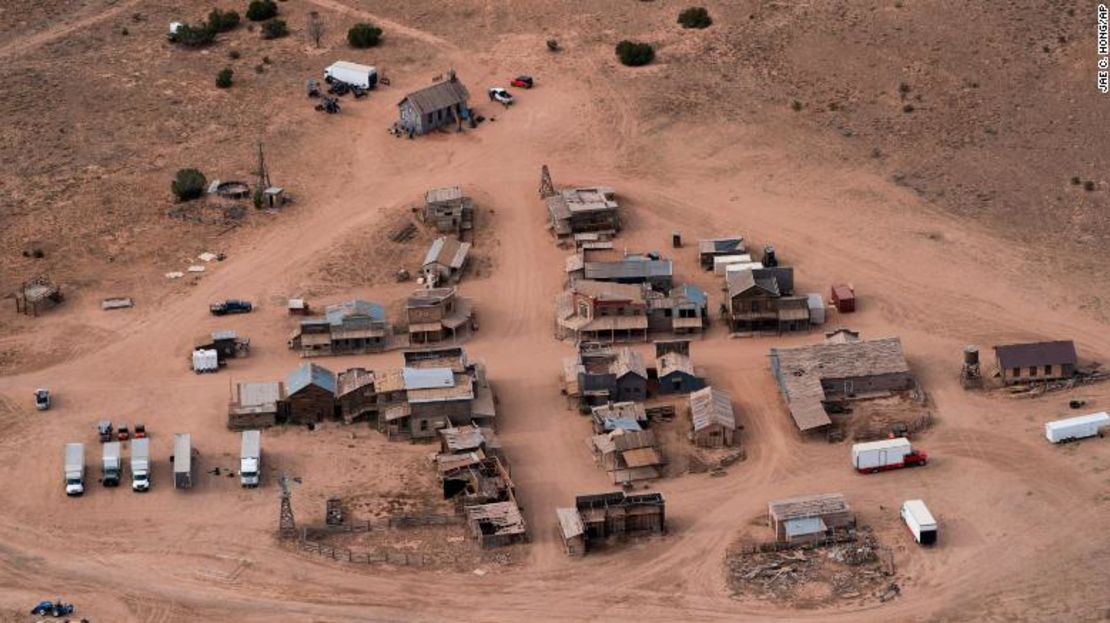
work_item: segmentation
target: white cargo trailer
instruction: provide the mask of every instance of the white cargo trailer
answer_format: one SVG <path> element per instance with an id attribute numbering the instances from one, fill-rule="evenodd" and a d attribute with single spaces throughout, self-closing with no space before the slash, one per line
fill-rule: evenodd
<path id="1" fill-rule="evenodd" d="M 1048 422 L 1044 425 L 1046 437 L 1051 443 L 1059 443 L 1101 435 L 1100 428 L 1110 425 L 1110 415 L 1106 411 L 1082 416 Z"/>
<path id="2" fill-rule="evenodd" d="M 67 495 L 74 496 L 83 494 L 84 490 L 84 474 L 85 470 L 84 459 L 84 445 L 80 443 L 67 443 L 65 446 L 64 459 L 64 480 Z"/>
<path id="3" fill-rule="evenodd" d="M 937 522 L 922 500 L 908 500 L 902 505 L 900 513 L 902 518 L 911 531 L 916 542 L 922 545 L 932 545 L 936 543 L 937 537 Z"/>
<path id="4" fill-rule="evenodd" d="M 378 75 L 376 67 L 344 61 L 338 61 L 324 69 L 325 81 L 329 83 L 336 82 L 341 82 L 366 89 L 374 88 L 378 81 Z"/>
<path id="5" fill-rule="evenodd" d="M 242 432 L 241 445 L 241 455 L 240 474 L 242 487 L 257 487 L 260 482 L 261 452 L 261 433 L 257 430 L 248 430 Z"/>
<path id="6" fill-rule="evenodd" d="M 102 449 L 102 482 L 103 486 L 110 487 L 118 486 L 122 476 L 122 468 L 121 443 L 116 441 L 103 444 Z"/>
<path id="7" fill-rule="evenodd" d="M 751 263 L 752 261 L 750 254 L 734 254 L 736 255 L 716 256 L 713 259 L 713 270 L 715 275 L 724 275 L 726 271 L 726 267 L 730 265 Z"/>
<path id="8" fill-rule="evenodd" d="M 916 451 L 907 438 L 897 438 L 857 444 L 852 445 L 852 464 L 858 471 L 866 473 L 919 465 L 925 465 L 927 461 L 926 453 Z"/>
<path id="9" fill-rule="evenodd" d="M 219 367 L 218 351 L 214 349 L 195 349 L 192 354 L 192 367 L 195 373 L 216 372 Z"/>
<path id="10" fill-rule="evenodd" d="M 191 437 L 189 433 L 180 433 L 175 434 L 174 445 L 174 484 L 175 488 L 185 489 L 191 487 L 192 482 L 191 457 L 192 453 L 191 442 Z"/>
<path id="11" fill-rule="evenodd" d="M 145 438 L 139 438 L 131 441 L 131 460 L 132 486 L 133 491 L 140 492 L 148 491 L 151 483 L 150 476 L 150 464 L 149 439 Z"/>

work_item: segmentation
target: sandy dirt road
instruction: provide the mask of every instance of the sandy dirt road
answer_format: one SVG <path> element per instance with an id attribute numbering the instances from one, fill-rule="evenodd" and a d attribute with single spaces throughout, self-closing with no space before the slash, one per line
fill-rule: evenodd
<path id="1" fill-rule="evenodd" d="M 1110 573 L 1105 515 L 1110 498 L 1110 447 L 1100 441 L 1059 449 L 1043 443 L 1039 424 L 1066 411 L 1063 394 L 1027 402 L 962 392 L 956 380 L 961 346 L 1040 336 L 1073 337 L 1087 358 L 1110 359 L 1106 326 L 1055 301 L 1077 283 L 1032 272 L 1020 252 L 972 226 L 938 214 L 901 189 L 852 168 L 802 154 L 821 150 L 785 129 L 741 128 L 746 140 L 705 129 L 645 134 L 618 94 L 590 75 L 598 62 L 589 58 L 564 64 L 508 110 L 482 106 L 498 118 L 473 131 L 400 141 L 385 133 L 397 94 L 424 81 L 398 77 L 389 93 L 346 108 L 303 145 L 305 155 L 329 149 L 331 167 L 305 156 L 304 167 L 317 167 L 301 202 L 271 227 L 240 241 L 197 287 L 118 320 L 95 350 L 32 373 L 0 378 L 5 436 L 0 441 L 0 544 L 0 605 L 13 611 L 61 592 L 94 621 L 293 620 L 440 620 L 464 616 L 472 620 L 1097 620 L 1108 612 L 1101 583 Z M 229 380 L 280 378 L 300 361 L 283 347 L 290 323 L 280 305 L 315 257 L 347 242 L 352 229 L 383 222 L 381 208 L 417 200 L 425 189 L 447 183 L 479 189 L 494 199 L 489 224 L 499 232 L 494 275 L 463 283 L 463 292 L 479 305 L 483 329 L 467 346 L 470 356 L 485 362 L 500 399 L 501 435 L 534 537 L 522 563 L 486 575 L 353 568 L 295 555 L 273 541 L 278 498 L 274 484 L 246 492 L 227 479 L 206 479 L 185 495 L 169 488 L 170 432 L 191 430 L 204 466 L 233 465 L 239 438 L 223 427 Z M 900 335 L 912 365 L 935 404 L 939 424 L 918 441 L 935 458 L 927 468 L 863 478 L 848 469 L 847 446 L 802 439 L 785 413 L 766 368 L 768 347 L 816 342 L 818 335 L 731 341 L 719 326 L 693 345 L 696 362 L 738 403 L 748 458 L 722 478 L 692 475 L 663 481 L 671 535 L 576 561 L 565 558 L 554 535 L 554 508 L 571 502 L 574 495 L 611 489 L 584 446 L 588 425 L 565 407 L 556 382 L 560 359 L 572 346 L 553 339 L 552 299 L 562 286 L 562 254 L 544 228 L 545 214 L 536 192 L 542 163 L 550 164 L 557 184 L 597 183 L 615 186 L 626 206 L 629 226 L 617 242 L 630 250 L 663 249 L 676 228 L 688 239 L 737 230 L 757 243 L 771 242 L 798 271 L 801 291 L 823 291 L 831 281 L 850 280 L 862 296 L 859 314 L 832 321 L 872 336 Z M 894 545 L 904 593 L 890 604 L 809 611 L 729 597 L 722 560 L 729 543 L 778 496 L 839 490 Z M 266 432 L 267 462 L 303 477 L 295 509 L 311 518 L 324 494 L 342 483 L 394 478 L 384 459 L 375 468 L 354 470 L 355 456 L 427 453 L 426 447 L 389 445 L 362 429 L 354 440 L 333 424 L 317 434 L 294 430 Z M 60 487 L 60 443 L 73 439 L 91 443 L 95 419 L 143 420 L 153 432 L 156 488 L 146 496 L 92 486 L 84 498 L 66 499 Z M 183 360 L 194 335 L 226 325 L 252 337 L 254 353 L 217 376 L 193 376 Z M 904 498 L 925 497 L 944 526 L 942 546 L 928 552 L 911 545 L 898 524 L 896 508 Z M 476 94 L 511 70 L 494 59 L 458 55 L 446 44 L 442 49 Z M 208 317 L 207 303 L 230 295 L 260 301 L 258 312 L 231 320 Z M 679 275 L 719 293 L 688 248 L 673 251 Z M 30 391 L 41 384 L 56 388 L 58 408 L 42 414 L 29 410 Z M 328 367 L 396 365 L 396 354 L 324 360 Z M 402 295 L 405 287 L 355 288 L 349 294 L 380 301 Z M 1084 392 L 1098 406 L 1110 401 L 1110 388 L 1096 386 Z M 653 157 L 625 167 L 624 153 L 645 148 Z M 96 327 L 99 310 L 64 310 Z M 432 46 L 442 40 L 416 32 L 408 34 Z M 319 122 L 309 110 L 297 123 Z"/>

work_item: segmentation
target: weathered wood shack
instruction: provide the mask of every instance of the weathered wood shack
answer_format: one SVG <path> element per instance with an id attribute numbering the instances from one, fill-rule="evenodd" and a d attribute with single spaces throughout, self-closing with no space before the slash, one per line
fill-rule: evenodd
<path id="1" fill-rule="evenodd" d="M 1048 341 L 1041 342 L 1005 345 L 994 347 L 998 369 L 1005 385 L 1049 381 L 1069 378 L 1075 375 L 1078 361 L 1074 343 L 1070 341 Z"/>
<path id="2" fill-rule="evenodd" d="M 813 541 L 832 534 L 836 530 L 854 527 L 856 520 L 845 497 L 840 494 L 821 494 L 795 497 L 774 501 L 769 504 L 769 523 L 775 534 L 776 540 L 783 543 L 796 543 Z"/>
<path id="3" fill-rule="evenodd" d="M 440 233 L 458 233 L 472 228 L 474 207 L 471 199 L 464 194 L 460 186 L 452 186 L 428 190 L 425 197 L 424 222 L 432 224 Z"/>
<path id="4" fill-rule="evenodd" d="M 706 387 L 690 394 L 689 403 L 691 426 L 691 436 L 695 445 L 699 447 L 715 448 L 733 446 L 737 427 L 730 394 L 710 387 Z"/>
<path id="5" fill-rule="evenodd" d="M 398 103 L 399 119 L 398 126 L 402 131 L 417 135 L 424 134 L 447 125 L 456 125 L 460 127 L 464 120 L 469 119 L 471 114 L 468 105 L 469 92 L 453 71 L 449 71 L 446 79 L 408 94 Z"/>
<path id="6" fill-rule="evenodd" d="M 579 513 L 584 530 L 587 549 L 614 537 L 621 539 L 631 536 L 661 534 L 666 531 L 665 503 L 661 493 L 628 494 L 621 492 L 577 496 L 575 508 Z"/>

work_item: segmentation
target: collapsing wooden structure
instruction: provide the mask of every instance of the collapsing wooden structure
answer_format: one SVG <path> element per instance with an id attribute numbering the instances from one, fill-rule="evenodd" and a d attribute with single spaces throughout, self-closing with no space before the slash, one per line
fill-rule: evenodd
<path id="1" fill-rule="evenodd" d="M 821 494 L 783 499 L 769 503 L 769 525 L 775 531 L 777 542 L 793 544 L 816 541 L 837 531 L 854 528 L 856 520 L 846 499 L 842 494 Z"/>
<path id="2" fill-rule="evenodd" d="M 18 291 L 14 293 L 17 313 L 36 317 L 41 306 L 60 304 L 64 299 L 60 287 L 45 276 L 38 276 L 29 281 L 23 282 Z"/>

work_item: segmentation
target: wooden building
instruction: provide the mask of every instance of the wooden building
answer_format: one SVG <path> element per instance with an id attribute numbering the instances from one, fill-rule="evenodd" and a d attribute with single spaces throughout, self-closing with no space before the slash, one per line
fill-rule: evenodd
<path id="1" fill-rule="evenodd" d="M 453 340 L 459 337 L 460 329 L 465 330 L 473 319 L 473 309 L 469 301 L 459 296 L 455 287 L 416 290 L 406 300 L 405 308 L 407 327 L 411 345 L 437 342 L 447 339 Z"/>
<path id="2" fill-rule="evenodd" d="M 674 271 L 672 260 L 654 258 L 643 256 L 629 256 L 620 260 L 612 261 L 583 261 L 582 276 L 588 280 L 629 284 L 647 284 L 655 292 L 669 293 L 673 286 Z"/>
<path id="3" fill-rule="evenodd" d="M 474 206 L 472 200 L 464 194 L 460 186 L 452 186 L 428 190 L 426 194 L 423 215 L 424 222 L 432 225 L 441 233 L 453 233 L 457 235 L 473 227 Z"/>
<path id="4" fill-rule="evenodd" d="M 487 549 L 527 542 L 528 538 L 525 521 L 515 500 L 466 507 L 465 511 L 468 527 L 482 549 Z"/>
<path id="5" fill-rule="evenodd" d="M 731 396 L 725 392 L 708 387 L 690 393 L 689 404 L 691 427 L 691 438 L 696 446 L 710 448 L 730 447 L 734 444 L 737 427 Z"/>
<path id="6" fill-rule="evenodd" d="M 565 553 L 570 556 L 585 556 L 587 549 L 587 544 L 584 524 L 577 508 L 556 508 L 556 515 L 559 525 L 559 532 L 564 548 Z"/>
<path id="7" fill-rule="evenodd" d="M 706 380 L 698 375 L 689 356 L 679 352 L 666 352 L 656 357 L 657 392 L 662 395 L 690 393 L 706 387 Z"/>
<path id="8" fill-rule="evenodd" d="M 648 307 L 645 293 L 649 290 L 644 285 L 630 285 L 581 279 L 576 281 L 556 299 L 556 310 L 557 328 L 561 337 L 572 337 L 579 341 L 598 341 L 611 342 L 621 340 L 646 340 L 648 335 Z"/>
<path id="9" fill-rule="evenodd" d="M 792 417 L 802 432 L 824 428 L 832 423 L 826 410 L 826 405 L 839 404 L 870 395 L 879 395 L 914 390 L 916 384 L 905 358 L 900 340 L 894 337 L 873 340 L 834 342 L 791 348 L 771 348 L 770 353 L 771 370 Z"/>
<path id="10" fill-rule="evenodd" d="M 595 434 L 604 434 L 615 430 L 640 431 L 647 425 L 648 419 L 644 405 L 640 402 L 614 402 L 592 407 L 590 411 Z"/>
<path id="11" fill-rule="evenodd" d="M 575 508 L 579 514 L 584 534 L 587 550 L 613 538 L 622 540 L 631 536 L 643 536 L 664 534 L 666 530 L 665 503 L 661 493 L 627 494 L 623 492 L 577 496 Z"/>
<path id="12" fill-rule="evenodd" d="M 374 372 L 366 369 L 357 367 L 345 370 L 337 375 L 336 390 L 336 400 L 340 414 L 344 422 L 348 424 L 358 420 L 365 419 L 375 423 L 381 409 L 378 399 L 379 395 L 375 384 L 376 376 Z"/>
<path id="13" fill-rule="evenodd" d="M 665 461 L 659 449 L 654 433 L 650 431 L 629 431 L 617 429 L 609 433 L 592 436 L 589 440 L 591 448 L 600 467 L 611 474 L 612 481 L 616 484 L 628 484 L 661 477 Z"/>
<path id="14" fill-rule="evenodd" d="M 234 431 L 257 429 L 270 427 L 286 420 L 284 385 L 280 382 L 244 382 L 237 383 L 228 408 L 228 428 Z"/>
<path id="15" fill-rule="evenodd" d="M 769 504 L 769 525 L 774 530 L 776 541 L 784 543 L 799 543 L 810 542 L 832 535 L 835 531 L 855 527 L 856 520 L 845 497 L 840 494 L 822 494 L 816 495 L 795 497 L 774 501 Z"/>
<path id="16" fill-rule="evenodd" d="M 319 422 L 334 416 L 335 412 L 336 377 L 332 372 L 314 363 L 304 363 L 288 375 L 285 384 L 287 394 L 285 401 L 289 422 L 297 424 L 310 424 Z"/>
<path id="17" fill-rule="evenodd" d="M 994 350 L 999 373 L 1005 385 L 1050 381 L 1070 378 L 1075 375 L 1078 361 L 1074 343 L 1070 341 L 1052 341 L 994 346 Z"/>
<path id="18" fill-rule="evenodd" d="M 422 271 L 427 284 L 431 286 L 451 284 L 458 282 L 466 265 L 467 259 L 471 246 L 470 242 L 461 242 L 455 238 L 439 237 L 432 242 L 422 264 Z"/>
<path id="19" fill-rule="evenodd" d="M 602 232 L 614 234 L 622 228 L 614 189 L 606 187 L 580 187 L 556 192 L 545 199 L 553 231 L 559 238 L 587 232 Z"/>
<path id="20" fill-rule="evenodd" d="M 446 79 L 408 94 L 398 103 L 399 117 L 398 127 L 404 132 L 414 135 L 424 134 L 441 127 L 453 125 L 460 128 L 464 120 L 469 119 L 471 114 L 468 104 L 469 92 L 457 77 L 454 71 L 449 71 Z"/>
<path id="21" fill-rule="evenodd" d="M 384 306 L 358 299 L 326 306 L 324 317 L 301 320 L 288 342 L 290 348 L 301 352 L 302 356 L 352 354 L 384 351 L 388 345 L 392 329 L 387 321 Z"/>
<path id="22" fill-rule="evenodd" d="M 728 294 L 727 312 L 731 329 L 740 332 L 785 332 L 809 329 L 809 306 L 807 297 L 791 295 L 793 287 L 793 273 L 790 267 L 775 267 L 771 268 L 731 271 L 725 275 Z"/>

